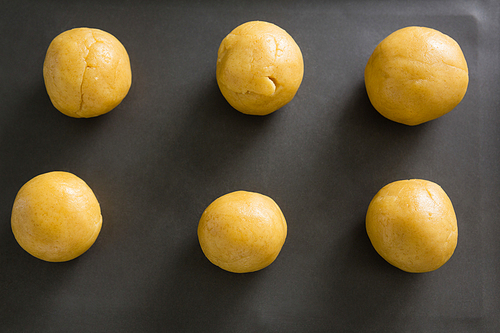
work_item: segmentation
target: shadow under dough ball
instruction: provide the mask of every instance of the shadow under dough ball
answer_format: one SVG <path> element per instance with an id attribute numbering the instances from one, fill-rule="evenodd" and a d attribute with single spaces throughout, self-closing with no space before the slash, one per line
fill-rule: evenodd
<path id="1" fill-rule="evenodd" d="M 57 36 L 50 44 L 47 51 L 43 67 L 43 73 L 46 89 L 54 107 L 64 114 L 76 118 L 85 118 L 98 116 L 107 113 L 120 104 L 130 89 L 132 77 L 129 58 L 126 50 L 119 40 L 112 35 L 102 30 L 90 28 L 75 28 L 64 32 Z"/>

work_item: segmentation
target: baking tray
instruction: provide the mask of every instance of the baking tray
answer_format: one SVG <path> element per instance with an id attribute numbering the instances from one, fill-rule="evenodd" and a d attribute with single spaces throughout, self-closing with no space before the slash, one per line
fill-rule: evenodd
<path id="1" fill-rule="evenodd" d="M 0 221 L 0 332 L 496 332 L 500 321 L 498 190 L 499 182 L 499 26 L 500 3 L 492 1 L 142 1 L 1 1 L 0 22 Z M 394 30 L 411 25 L 429 26 L 451 36 L 460 44 L 469 65 L 470 81 L 466 97 L 452 112 L 436 120 L 412 128 L 381 117 L 370 104 L 364 87 L 363 70 L 375 46 Z M 388 182 L 410 178 L 428 179 L 441 185 L 453 202 L 459 225 L 458 247 L 449 262 L 435 272 L 421 274 L 408 274 L 388 264 L 373 250 L 364 228 L 364 217 L 371 198 Z M 273 22 L 290 33 L 302 50 L 305 66 L 304 81 L 292 102 L 266 117 L 246 116 L 232 109 L 219 92 L 215 79 L 216 52 L 222 39 L 236 26 L 252 19 Z M 102 206 L 103 228 L 95 244 L 82 256 L 67 263 L 48 263 L 28 255 L 16 242 L 9 227 L 12 205 L 18 189 L 35 175 L 54 170 L 68 171 L 88 182 Z M 110 113 L 93 119 L 73 119 L 58 112 L 51 104 L 43 85 L 42 65 L 49 42 L 64 30 L 84 26 L 102 29 L 119 38 L 130 55 L 134 83 L 124 101 Z M 196 230 L 201 213 L 217 197 L 236 190 L 255 191 L 272 197 L 280 206 L 288 222 L 288 237 L 277 260 L 264 270 L 247 274 L 231 274 L 209 263 L 198 245 Z"/>

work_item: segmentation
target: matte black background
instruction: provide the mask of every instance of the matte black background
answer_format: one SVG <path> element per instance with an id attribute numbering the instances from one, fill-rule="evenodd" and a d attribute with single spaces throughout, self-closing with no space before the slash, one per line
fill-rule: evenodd
<path id="1" fill-rule="evenodd" d="M 0 332 L 497 332 L 500 324 L 498 189 L 499 125 L 499 4 L 495 1 L 312 1 L 54 1 L 0 1 Z M 364 86 L 362 71 L 375 46 L 394 30 L 411 25 L 429 26 L 450 35 L 460 44 L 468 62 L 470 74 L 469 92 L 454 111 L 431 122 L 411 128 L 382 118 L 369 103 Z M 364 217 L 370 200 L 380 188 L 392 181 L 409 178 L 424 178 L 440 184 L 454 203 L 459 225 L 459 245 L 450 261 L 435 272 L 411 275 L 389 265 L 373 249 L 364 230 Z M 216 52 L 223 37 L 239 24 L 252 20 L 271 21 L 289 32 L 301 48 L 305 63 L 304 80 L 293 102 L 265 118 L 244 115 L 231 108 L 220 94 L 215 79 Z M 23 184 L 38 174 L 55 170 L 72 172 L 87 182 L 99 199 L 104 220 L 101 234 L 91 249 L 77 259 L 64 263 L 48 263 L 30 256 L 16 243 L 10 228 L 10 214 L 15 195 Z M 43 85 L 42 65 L 49 42 L 62 31 L 81 26 L 100 28 L 116 36 L 129 51 L 134 79 L 128 96 L 114 111 L 94 119 L 73 119 L 58 112 L 51 104 Z M 212 265 L 202 254 L 195 231 L 202 212 L 216 197 L 239 189 L 260 192 L 273 198 L 280 206 L 288 221 L 288 238 L 277 260 L 265 270 L 248 274 L 232 274 Z"/>

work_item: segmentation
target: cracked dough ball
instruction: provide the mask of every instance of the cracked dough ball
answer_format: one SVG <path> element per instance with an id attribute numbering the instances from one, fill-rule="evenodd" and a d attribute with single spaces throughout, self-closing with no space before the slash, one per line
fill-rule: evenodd
<path id="1" fill-rule="evenodd" d="M 389 263 L 407 272 L 418 273 L 433 271 L 445 264 L 453 254 L 457 244 L 458 233 L 456 216 L 450 199 L 440 186 L 432 182 L 425 180 L 414 179 L 397 181 L 389 184 L 382 188 L 371 201 L 366 216 L 366 229 L 371 242 L 377 252 Z"/>
<path id="2" fill-rule="evenodd" d="M 94 117 L 107 113 L 118 105 L 127 94 L 131 85 L 131 71 L 129 58 L 126 50 L 120 42 L 112 35 L 99 29 L 83 28 L 77 28 L 63 32 L 50 43 L 44 62 L 43 73 L 46 89 L 53 104 L 60 112 L 71 117 L 82 118 Z"/>
<path id="3" fill-rule="evenodd" d="M 61 262 L 70 260 L 79 256 L 92 246 L 101 230 L 102 220 L 100 206 L 93 192 L 85 182 L 71 173 L 55 171 L 36 176 L 21 187 L 14 201 L 11 218 L 11 227 L 16 240 L 22 248 L 35 257 L 50 262 Z"/>
<path id="4" fill-rule="evenodd" d="M 365 85 L 370 100 L 374 108 L 385 117 L 396 122 L 408 125 L 417 125 L 437 118 L 447 113 L 456 107 L 464 97 L 468 84 L 468 67 L 461 49 L 457 42 L 448 36 L 434 29 L 422 27 L 408 27 L 396 31 L 387 37 L 377 46 L 369 59 L 365 69 Z"/>
<path id="5" fill-rule="evenodd" d="M 293 99 L 302 81 L 304 68 L 302 55 L 298 46 L 290 35 L 284 30 L 274 24 L 258 21 L 250 21 L 239 26 L 223 39 L 218 51 L 216 77 L 221 92 L 230 105 L 242 113 L 254 115 L 267 115 L 282 107 Z"/>
<path id="6" fill-rule="evenodd" d="M 236 273 L 244 273 L 256 271 L 264 268 L 271 264 L 277 257 L 285 241 L 287 233 L 287 226 L 285 218 L 279 207 L 271 198 L 258 193 L 242 191 L 237 191 L 221 196 L 210 204 L 203 213 L 199 222 L 198 231 L 198 237 L 202 250 L 207 258 L 214 264 L 225 270 Z"/>

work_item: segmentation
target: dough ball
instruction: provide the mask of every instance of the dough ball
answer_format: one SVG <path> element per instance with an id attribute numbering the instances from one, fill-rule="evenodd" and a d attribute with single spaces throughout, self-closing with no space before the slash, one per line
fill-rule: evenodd
<path id="1" fill-rule="evenodd" d="M 254 115 L 267 115 L 282 107 L 293 99 L 302 81 L 304 68 L 302 54 L 298 46 L 290 35 L 284 30 L 274 24 L 258 21 L 250 21 L 239 26 L 223 39 L 218 51 L 216 76 L 219 87 L 223 95 L 230 105 L 242 113 Z"/>
<path id="2" fill-rule="evenodd" d="M 408 27 L 399 30 L 386 37 L 375 49 L 368 61 L 365 70 L 365 85 L 370 100 L 374 108 L 385 117 L 396 122 L 408 125 L 417 125 L 437 118 L 447 113 L 457 106 L 463 98 L 466 92 L 468 84 L 468 67 L 461 49 L 457 42 L 448 36 L 431 28 L 419 27 Z"/>
<path id="3" fill-rule="evenodd" d="M 53 262 L 61 262 L 73 259 L 84 253 L 95 241 L 101 229 L 102 221 L 100 206 L 93 192 L 85 182 L 71 173 L 55 171 L 39 175 L 26 183 L 19 191 L 14 202 L 11 219 L 11 227 L 16 240 L 22 248 L 32 255 L 43 260 Z"/>
<path id="4" fill-rule="evenodd" d="M 382 188 L 371 201 L 366 216 L 366 229 L 371 242 L 377 252 L 389 263 L 405 271 L 415 273 L 429 272 L 437 269 L 447 262 L 454 252 L 457 244 L 458 233 L 456 216 L 451 202 L 447 195 L 439 185 L 425 180 L 414 179 L 397 181 L 389 184 Z"/>
<path id="5" fill-rule="evenodd" d="M 44 62 L 43 73 L 46 89 L 51 100 L 56 109 L 69 116 L 79 118 L 95 117 L 106 113 L 116 107 L 124 98 L 127 94 L 131 85 L 131 70 L 129 58 L 126 49 L 114 36 L 101 30 L 88 28 L 77 28 L 63 32 L 50 43 Z"/>
<path id="6" fill-rule="evenodd" d="M 227 271 L 239 273 L 253 272 L 264 268 L 271 264 L 277 257 L 285 241 L 287 233 L 287 226 L 285 218 L 277 204 L 270 198 L 258 193 L 242 191 L 237 191 L 225 195 L 217 199 L 209 205 L 203 213 L 199 222 L 198 231 L 198 237 L 203 252 L 212 263 Z"/>

